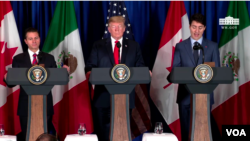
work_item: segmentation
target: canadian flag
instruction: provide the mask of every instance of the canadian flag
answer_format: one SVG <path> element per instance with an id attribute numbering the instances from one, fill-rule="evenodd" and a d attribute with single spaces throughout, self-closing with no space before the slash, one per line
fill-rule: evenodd
<path id="1" fill-rule="evenodd" d="M 19 94 L 19 86 L 17 86 L 11 89 L 9 89 L 6 85 L 3 80 L 4 76 L 7 72 L 8 68 L 12 66 L 12 62 L 13 58 L 15 55 L 23 52 L 17 28 L 13 12 L 11 5 L 9 1 L 0 1 L 0 56 L 0 124 L 4 124 L 5 134 L 13 135 L 18 134 L 21 130 L 20 125 L 19 118 L 17 115 L 17 109 Z"/>
<path id="2" fill-rule="evenodd" d="M 166 78 L 170 73 L 172 69 L 173 60 L 175 48 L 175 45 L 183 40 L 188 38 L 190 35 L 189 26 L 189 22 L 188 18 L 183 1 L 171 1 L 170 5 L 165 23 L 162 35 L 160 44 L 155 62 L 152 73 L 152 77 L 150 91 L 150 95 L 153 101 L 172 131 L 177 137 L 179 141 L 181 141 L 181 133 L 179 115 L 178 105 L 176 102 L 177 92 L 178 88 L 178 84 L 173 84 L 168 82 Z"/>

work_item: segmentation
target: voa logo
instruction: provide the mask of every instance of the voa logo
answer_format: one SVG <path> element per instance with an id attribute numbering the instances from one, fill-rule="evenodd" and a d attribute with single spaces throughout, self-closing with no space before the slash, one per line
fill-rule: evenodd
<path id="1" fill-rule="evenodd" d="M 238 130 L 240 129 L 226 129 L 226 132 L 228 136 L 232 136 L 230 135 L 235 136 L 246 136 L 246 133 L 244 129 Z"/>

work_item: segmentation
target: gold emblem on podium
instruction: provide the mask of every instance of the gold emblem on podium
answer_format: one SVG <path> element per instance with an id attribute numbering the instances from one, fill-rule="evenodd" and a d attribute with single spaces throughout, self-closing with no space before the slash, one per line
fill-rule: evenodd
<path id="1" fill-rule="evenodd" d="M 197 81 L 201 83 L 208 83 L 213 77 L 213 70 L 209 65 L 205 64 L 201 64 L 197 66 L 194 71 L 194 76 Z"/>
<path id="2" fill-rule="evenodd" d="M 130 77 L 130 69 L 124 64 L 119 64 L 115 65 L 112 69 L 111 74 L 113 80 L 118 83 L 124 83 L 128 81 Z"/>
<path id="3" fill-rule="evenodd" d="M 37 65 L 36 65 L 32 67 L 31 67 L 28 71 L 27 75 L 28 79 L 32 84 L 36 85 L 40 85 L 44 83 L 47 79 L 47 72 L 45 68 L 41 66 Z"/>

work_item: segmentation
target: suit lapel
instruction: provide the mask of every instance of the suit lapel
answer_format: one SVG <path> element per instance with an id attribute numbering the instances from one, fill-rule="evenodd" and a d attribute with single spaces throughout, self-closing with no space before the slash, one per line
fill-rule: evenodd
<path id="1" fill-rule="evenodd" d="M 106 48 L 110 59 L 113 66 L 114 66 L 115 62 L 114 64 L 114 57 L 112 48 L 111 39 L 112 38 L 108 38 L 106 41 Z"/>
<path id="2" fill-rule="evenodd" d="M 187 54 L 191 60 L 194 65 L 196 66 L 196 64 L 194 60 L 193 51 L 192 53 L 191 41 L 189 37 L 186 41 L 185 39 L 185 46 L 187 53 Z"/>
<path id="3" fill-rule="evenodd" d="M 31 61 L 28 51 L 26 51 L 24 56 L 25 62 L 26 65 L 27 63 L 27 67 L 32 67 Z"/>
<path id="4" fill-rule="evenodd" d="M 207 50 L 207 46 L 208 47 L 206 39 L 203 37 L 202 44 L 202 45 L 204 52 L 204 58 Z M 202 55 L 202 50 L 200 50 L 200 52 L 198 64 L 202 64 L 202 59 L 203 53 Z M 205 57 L 204 60 L 205 62 Z"/>
<path id="5" fill-rule="evenodd" d="M 46 60 L 45 56 L 46 57 L 44 53 L 45 52 L 40 51 L 39 53 L 41 54 L 42 59 L 37 61 L 39 61 L 39 64 L 44 64 L 44 65 L 46 68 L 45 63 L 45 58 Z"/>
<path id="6" fill-rule="evenodd" d="M 123 39 L 122 48 L 122 53 L 121 58 L 122 56 L 121 61 L 122 62 L 120 63 L 125 64 L 126 54 L 127 56 L 128 48 L 129 48 L 128 43 L 126 39 Z"/>

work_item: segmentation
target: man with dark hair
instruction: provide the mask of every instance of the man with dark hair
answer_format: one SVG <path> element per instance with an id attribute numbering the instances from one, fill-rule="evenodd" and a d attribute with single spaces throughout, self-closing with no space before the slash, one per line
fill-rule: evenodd
<path id="1" fill-rule="evenodd" d="M 181 42 L 176 44 L 174 56 L 173 67 L 195 67 L 200 64 L 202 64 L 202 52 L 199 50 L 193 50 L 193 46 L 196 44 L 201 44 L 204 50 L 205 56 L 204 62 L 215 62 L 215 67 L 220 67 L 220 62 L 219 51 L 217 43 L 211 41 L 204 38 L 203 39 L 203 34 L 206 28 L 205 19 L 205 17 L 201 14 L 195 14 L 191 16 L 189 30 L 190 28 L 191 37 Z M 188 141 L 189 136 L 190 120 L 190 97 L 191 93 L 189 93 L 189 92 L 183 84 L 179 84 L 178 92 L 177 97 L 177 102 L 179 105 L 179 110 L 181 126 L 182 141 Z M 214 102 L 213 94 L 214 93 L 210 94 L 210 104 L 212 105 Z M 211 105 L 210 108 L 211 110 Z"/>
<path id="2" fill-rule="evenodd" d="M 190 21 L 189 22 L 190 26 L 194 20 L 195 21 L 202 24 L 205 28 L 206 26 L 206 21 L 205 16 L 201 15 L 203 14 L 198 13 L 193 15 L 192 14 Z"/>
<path id="3" fill-rule="evenodd" d="M 27 39 L 27 33 L 32 32 L 33 32 L 37 33 L 40 38 L 40 34 L 36 28 L 30 27 L 26 29 L 25 28 L 24 39 Z"/>
<path id="4" fill-rule="evenodd" d="M 86 72 L 90 71 L 92 68 L 96 68 L 107 67 L 111 68 L 117 64 L 119 59 L 117 43 L 120 42 L 121 45 L 120 50 L 120 59 L 122 64 L 126 64 L 129 67 L 144 67 L 144 63 L 140 49 L 139 44 L 132 40 L 124 39 L 123 36 L 125 29 L 125 18 L 121 16 L 114 16 L 109 19 L 108 24 L 108 30 L 112 36 L 106 39 L 100 40 L 94 43 L 90 56 L 86 64 Z M 110 117 L 110 95 L 104 85 L 96 85 L 95 88 L 93 101 L 94 107 L 94 111 L 96 111 L 97 122 L 94 122 L 95 126 L 95 132 L 97 132 L 98 140 L 101 141 L 109 141 Z M 135 106 L 135 89 L 129 94 L 129 101 L 130 113 Z"/>
<path id="5" fill-rule="evenodd" d="M 40 61 L 39 63 L 44 65 L 45 68 L 56 68 L 57 66 L 54 58 L 52 55 L 42 52 L 39 50 L 40 42 L 40 38 L 38 30 L 34 28 L 30 27 L 25 30 L 25 38 L 24 40 L 28 47 L 28 51 L 19 54 L 13 57 L 12 68 L 29 68 L 33 66 L 31 65 L 35 65 Z M 18 113 L 20 120 L 21 128 L 22 132 L 17 135 L 17 141 L 25 141 L 26 138 L 28 109 L 28 96 L 22 87 L 20 87 L 20 92 L 18 106 L 17 115 Z M 51 91 L 47 96 L 47 113 L 48 129 L 49 132 L 52 127 L 52 117 L 54 112 L 53 109 L 53 101 Z M 8 87 L 15 87 L 12 85 L 8 85 L 6 82 L 7 73 L 6 73 L 4 78 L 6 79 L 4 80 Z M 40 53 L 43 59 L 39 61 L 37 55 Z M 65 65 L 64 68 L 68 68 L 67 69 L 69 73 L 69 68 Z"/>

